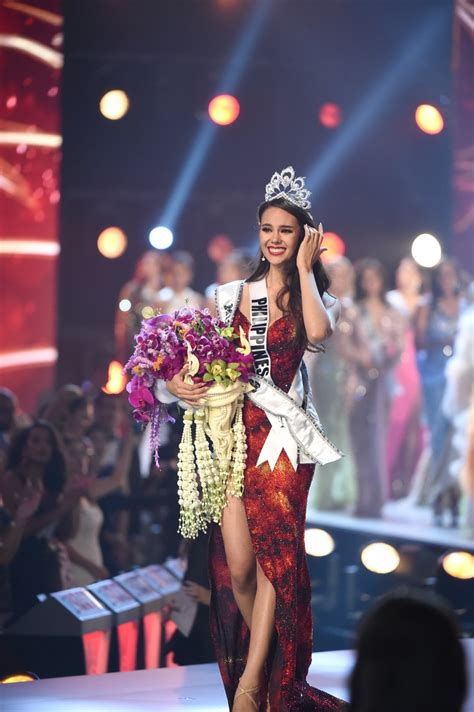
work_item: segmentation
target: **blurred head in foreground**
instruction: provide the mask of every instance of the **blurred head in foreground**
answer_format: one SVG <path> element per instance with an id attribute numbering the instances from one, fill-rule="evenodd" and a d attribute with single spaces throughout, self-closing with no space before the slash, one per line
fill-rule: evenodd
<path id="1" fill-rule="evenodd" d="M 381 599 L 364 619 L 359 632 L 357 648 L 357 658 L 350 682 L 351 700 L 348 712 L 434 712 L 461 712 L 467 686 L 464 655 L 454 617 L 450 610 L 436 597 L 406 590 L 400 590 Z"/>

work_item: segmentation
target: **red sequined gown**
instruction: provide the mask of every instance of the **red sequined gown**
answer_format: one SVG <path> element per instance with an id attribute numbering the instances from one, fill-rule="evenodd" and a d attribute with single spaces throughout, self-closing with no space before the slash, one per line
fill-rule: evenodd
<path id="1" fill-rule="evenodd" d="M 304 545 L 304 527 L 307 499 L 314 468 L 311 464 L 299 465 L 296 473 L 283 450 L 273 471 L 266 462 L 257 468 L 256 462 L 271 425 L 262 410 L 246 399 L 244 413 L 248 450 L 243 499 L 255 555 L 265 574 L 272 583 L 276 593 L 275 623 L 276 633 L 266 666 L 266 681 L 261 693 L 260 711 L 283 712 L 328 712 L 345 709 L 341 701 L 306 684 L 306 677 L 311 660 L 312 642 L 311 590 Z M 220 526 L 213 525 L 210 542 L 210 573 L 212 593 L 211 610 L 211 632 L 228 701 L 231 708 L 239 679 L 243 672 L 249 643 L 249 631 L 234 601 Z M 271 358 L 273 383 L 287 393 L 304 354 L 291 346 L 293 326 L 286 315 L 269 326 L 267 347 Z M 233 327 L 242 326 L 247 334 L 250 322 L 237 310 Z"/>

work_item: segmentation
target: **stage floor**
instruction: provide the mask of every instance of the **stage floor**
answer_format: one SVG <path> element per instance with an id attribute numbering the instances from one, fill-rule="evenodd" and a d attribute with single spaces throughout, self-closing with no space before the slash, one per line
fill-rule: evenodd
<path id="1" fill-rule="evenodd" d="M 216 665 L 199 665 L 186 667 L 110 674 L 96 677 L 71 677 L 4 686 L 0 691 L 0 709 L 4 712 L 75 712 L 224 712 L 228 709 Z M 349 651 L 314 653 L 308 680 L 311 684 L 347 700 L 347 678 L 353 663 L 353 653 Z M 474 640 L 465 642 L 468 658 L 468 670 L 474 671 Z M 471 678 L 470 695 L 463 712 L 474 712 L 474 686 Z"/>
<path id="2" fill-rule="evenodd" d="M 93 677 L 78 677 L 62 678 L 5 686 L 0 691 L 0 709 L 5 712 L 76 712 L 224 712 L 228 709 L 217 666 L 210 664 L 195 666 L 111 674 Z M 347 700 L 346 679 L 352 665 L 353 657 L 351 651 L 314 653 L 309 679 L 310 683 Z"/>
<path id="3" fill-rule="evenodd" d="M 306 526 L 324 527 L 324 526 L 357 532 L 366 533 L 371 536 L 384 537 L 396 537 L 404 541 L 441 546 L 451 549 L 460 549 L 474 552 L 474 537 L 462 530 L 439 527 L 431 525 L 432 513 L 429 508 L 417 507 L 404 500 L 397 502 L 389 502 L 385 504 L 382 519 L 355 517 L 349 514 L 341 512 L 326 512 L 308 508 L 306 522 Z"/>

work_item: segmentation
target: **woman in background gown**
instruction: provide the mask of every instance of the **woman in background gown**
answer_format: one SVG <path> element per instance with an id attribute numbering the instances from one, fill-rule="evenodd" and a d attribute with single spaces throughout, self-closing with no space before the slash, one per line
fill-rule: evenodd
<path id="1" fill-rule="evenodd" d="M 423 431 L 421 421 L 421 386 L 416 357 L 414 318 L 420 303 L 420 296 L 423 279 L 420 268 L 412 258 L 403 258 L 396 271 L 396 289 L 389 291 L 386 296 L 387 302 L 402 315 L 405 323 L 403 353 L 394 371 L 395 390 L 391 404 L 388 428 L 387 449 L 388 491 L 390 498 L 397 499 L 407 496 L 410 490 L 411 481 L 423 447 Z"/>
<path id="2" fill-rule="evenodd" d="M 354 515 L 362 517 L 380 518 L 387 495 L 386 442 L 388 419 L 391 397 L 393 390 L 393 370 L 399 360 L 403 346 L 404 326 L 402 316 L 385 301 L 383 268 L 377 260 L 367 258 L 356 262 L 356 284 L 354 304 L 347 318 L 352 324 L 352 349 L 348 356 L 352 357 L 357 368 L 359 384 L 354 392 L 354 399 L 350 413 L 350 423 L 352 447 L 356 463 L 358 496 Z"/>
<path id="3" fill-rule="evenodd" d="M 257 464 L 264 443 L 272 428 L 265 412 L 246 397 L 244 414 L 248 450 L 243 499 L 230 496 L 223 513 L 222 525 L 212 525 L 210 546 L 211 631 L 230 709 L 234 712 L 285 712 L 302 711 L 327 712 L 344 709 L 344 703 L 330 695 L 309 686 L 306 677 L 311 661 L 312 643 L 311 591 L 304 544 L 304 525 L 308 493 L 314 471 L 314 463 L 293 465 L 285 449 L 281 450 L 272 468 L 268 461 Z M 265 279 L 269 306 L 267 347 L 271 362 L 271 377 L 275 386 L 287 394 L 309 344 L 318 344 L 332 333 L 339 310 L 337 300 L 326 293 L 329 283 L 320 260 L 323 239 L 322 226 L 317 231 L 309 211 L 282 195 L 272 200 L 267 199 L 259 208 L 260 260 L 256 270 L 242 286 L 233 313 L 233 326 L 249 332 L 251 282 Z M 201 385 L 185 385 L 182 374 L 167 382 L 167 389 L 177 397 L 196 403 L 207 390 Z"/>
<path id="4" fill-rule="evenodd" d="M 326 269 L 331 282 L 331 293 L 339 299 L 341 313 L 334 334 L 326 346 L 325 353 L 319 354 L 306 354 L 305 359 L 308 369 L 315 403 L 324 415 L 324 427 L 328 437 L 344 452 L 345 457 L 325 466 L 324 472 L 313 480 L 309 497 L 309 504 L 321 511 L 347 511 L 356 501 L 356 476 L 354 459 L 351 450 L 349 415 L 351 392 L 355 379 L 353 364 L 347 355 L 352 346 L 351 341 L 352 325 L 345 316 L 352 304 L 354 272 L 351 262 L 343 255 L 328 264 Z"/>

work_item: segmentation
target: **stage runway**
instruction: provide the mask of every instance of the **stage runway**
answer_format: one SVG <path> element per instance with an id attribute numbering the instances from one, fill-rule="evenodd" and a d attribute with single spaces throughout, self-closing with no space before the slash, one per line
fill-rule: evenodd
<path id="1" fill-rule="evenodd" d="M 0 709 L 4 712 L 126 712 L 225 712 L 228 708 L 216 664 L 111 674 L 94 677 L 75 677 L 54 679 L 6 686 L 0 690 Z M 314 653 L 309 679 L 311 683 L 327 691 L 346 699 L 346 677 L 352 666 L 353 656 L 350 651 Z"/>
<path id="2" fill-rule="evenodd" d="M 77 677 L 54 679 L 6 686 L 0 689 L 0 709 L 4 712 L 120 712 L 224 712 L 228 709 L 216 665 L 199 665 L 186 667 L 110 674 L 96 677 Z M 349 651 L 314 653 L 308 681 L 312 684 L 342 698 L 347 700 L 347 678 L 353 663 L 353 653 Z M 466 644 L 469 671 L 474 671 L 474 640 L 468 640 Z M 471 679 L 469 699 L 463 712 L 474 712 L 474 699 L 473 680 Z"/>

